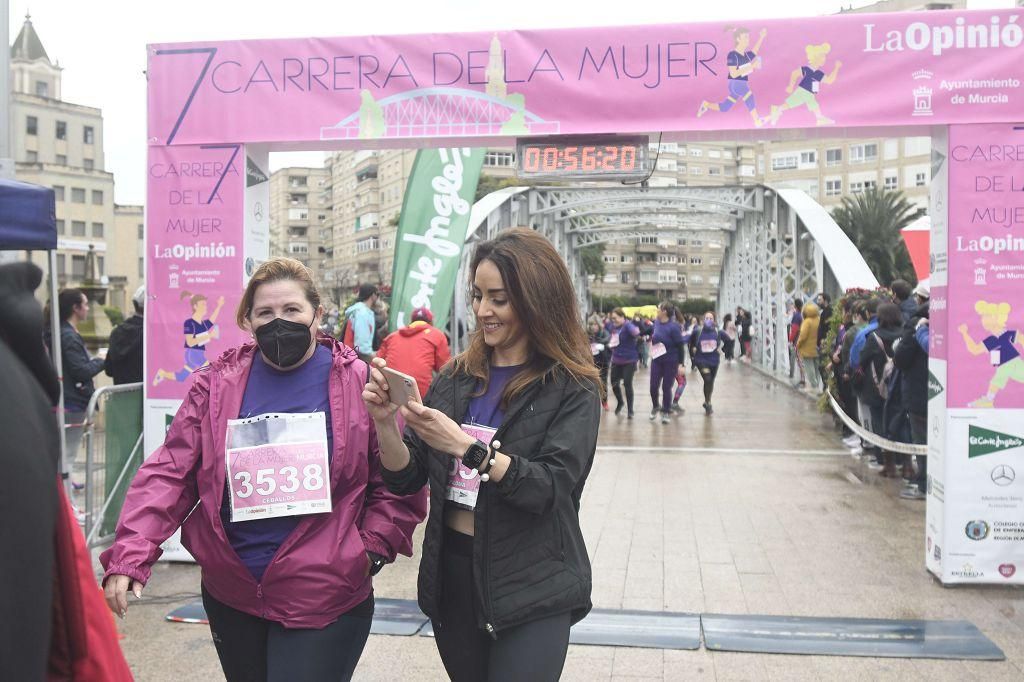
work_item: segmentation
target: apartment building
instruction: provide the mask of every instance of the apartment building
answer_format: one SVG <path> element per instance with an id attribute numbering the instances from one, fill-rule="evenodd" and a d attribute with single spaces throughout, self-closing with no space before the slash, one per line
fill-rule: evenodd
<path id="1" fill-rule="evenodd" d="M 138 241 L 133 237 L 126 242 L 116 238 L 114 194 L 114 176 L 104 169 L 103 120 L 100 109 L 61 100 L 62 68 L 49 57 L 29 17 L 25 21 L 11 48 L 11 118 L 15 177 L 21 181 L 52 187 L 55 193 L 58 236 L 57 265 L 58 279 L 62 287 L 79 285 L 85 275 L 87 254 L 92 247 L 96 254 L 97 274 L 111 283 L 110 300 L 127 312 L 130 308 L 130 297 L 139 280 L 137 263 Z M 36 253 L 32 259 L 46 271 L 48 267 L 45 254 Z"/>
<path id="2" fill-rule="evenodd" d="M 269 232 L 272 255 L 283 255 L 295 258 L 311 268 L 322 284 L 323 263 L 325 256 L 323 233 L 329 224 L 332 199 L 329 189 L 331 177 L 328 168 L 288 167 L 275 171 L 270 178 L 270 193 Z"/>

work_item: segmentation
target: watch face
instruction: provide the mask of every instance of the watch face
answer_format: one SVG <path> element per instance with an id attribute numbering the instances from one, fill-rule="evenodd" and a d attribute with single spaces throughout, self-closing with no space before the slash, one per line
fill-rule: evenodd
<path id="1" fill-rule="evenodd" d="M 477 468 L 482 464 L 488 453 L 485 445 L 478 441 L 471 445 L 463 457 L 463 464 L 468 468 L 473 469 Z"/>

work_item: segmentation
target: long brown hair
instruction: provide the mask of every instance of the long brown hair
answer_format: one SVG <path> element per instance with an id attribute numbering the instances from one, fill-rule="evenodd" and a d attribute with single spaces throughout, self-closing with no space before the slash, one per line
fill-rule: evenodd
<path id="1" fill-rule="evenodd" d="M 550 242 L 538 233 L 524 228 L 514 228 L 501 233 L 495 238 L 477 245 L 470 267 L 470 286 L 481 262 L 488 259 L 498 269 L 511 305 L 529 339 L 529 357 L 526 367 L 510 381 L 503 394 L 502 404 L 507 407 L 511 400 L 535 381 L 542 378 L 554 367 L 560 367 L 577 381 L 599 388 L 599 374 L 590 351 L 588 338 L 581 323 L 574 289 L 566 266 Z M 492 349 L 485 342 L 479 328 L 473 335 L 468 349 L 454 359 L 454 368 L 482 380 L 481 393 L 487 389 Z"/>

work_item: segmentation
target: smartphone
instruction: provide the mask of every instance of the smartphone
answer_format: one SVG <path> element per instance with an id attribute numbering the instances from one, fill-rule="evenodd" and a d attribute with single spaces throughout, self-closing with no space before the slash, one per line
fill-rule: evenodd
<path id="1" fill-rule="evenodd" d="M 392 403 L 400 406 L 405 404 L 410 401 L 422 403 L 416 380 L 412 377 L 408 375 L 388 367 L 379 369 L 384 375 L 389 388 L 389 396 Z"/>

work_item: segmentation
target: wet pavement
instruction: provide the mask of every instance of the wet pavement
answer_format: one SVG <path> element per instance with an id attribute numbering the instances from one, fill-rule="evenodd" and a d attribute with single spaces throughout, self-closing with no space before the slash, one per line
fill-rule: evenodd
<path id="1" fill-rule="evenodd" d="M 666 424 L 649 421 L 650 402 L 646 371 L 637 372 L 636 418 L 605 413 L 597 458 L 582 501 L 581 521 L 594 567 L 594 605 L 599 608 L 738 614 L 969 620 L 1006 652 L 1007 662 L 979 662 L 796 656 L 571 646 L 563 680 L 986 680 L 1024 680 L 1024 589 L 994 586 L 944 588 L 924 570 L 924 503 L 897 498 L 899 483 L 865 471 L 843 448 L 830 416 L 821 414 L 812 398 L 738 363 L 720 370 L 712 417 L 703 415 L 700 379 L 693 373 L 682 401 L 687 412 Z M 222 680 L 206 626 L 164 623 L 166 612 L 197 597 L 200 573 L 195 566 L 158 564 L 142 602 L 134 603 L 122 627 L 124 651 L 139 680 Z M 356 674 L 356 680 L 446 680 L 432 640 L 420 637 L 371 636 Z M 402 558 L 375 579 L 377 596 L 414 599 L 417 558 Z"/>

